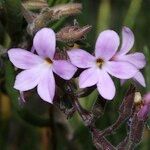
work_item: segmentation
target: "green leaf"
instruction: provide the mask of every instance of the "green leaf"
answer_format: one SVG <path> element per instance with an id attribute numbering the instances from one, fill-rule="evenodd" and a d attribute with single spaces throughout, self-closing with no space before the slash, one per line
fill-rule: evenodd
<path id="1" fill-rule="evenodd" d="M 140 10 L 142 4 L 142 0 L 131 0 L 131 2 L 128 10 L 126 16 L 124 20 L 124 25 L 129 26 L 131 28 L 135 25 L 135 21 L 138 14 Z"/>

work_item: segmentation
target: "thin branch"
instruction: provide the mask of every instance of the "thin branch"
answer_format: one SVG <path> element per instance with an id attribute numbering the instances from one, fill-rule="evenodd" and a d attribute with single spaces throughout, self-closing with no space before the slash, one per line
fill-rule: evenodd
<path id="1" fill-rule="evenodd" d="M 134 100 L 135 91 L 135 87 L 134 86 L 130 86 L 129 90 L 128 90 L 124 99 L 120 107 L 120 111 L 119 116 L 116 122 L 109 127 L 104 130 L 101 134 L 101 136 L 104 136 L 112 134 L 122 125 L 122 123 L 132 115 Z"/>

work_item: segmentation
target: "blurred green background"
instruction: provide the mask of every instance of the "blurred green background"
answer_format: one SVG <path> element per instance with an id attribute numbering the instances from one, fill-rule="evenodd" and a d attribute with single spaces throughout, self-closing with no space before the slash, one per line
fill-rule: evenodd
<path id="1" fill-rule="evenodd" d="M 54 107 L 41 101 L 33 89 L 32 93 L 27 93 L 28 98 L 26 104 L 19 103 L 18 96 L 18 92 L 13 89 L 13 85 L 16 73 L 14 68 L 9 61 L 7 57 L 0 55 L 0 150 L 67 150 L 93 150 L 95 149 L 92 143 L 90 134 L 87 128 L 83 124 L 80 118 L 77 114 L 67 121 L 61 112 Z M 121 30 L 123 26 L 127 26 L 131 28 L 135 36 L 135 43 L 133 51 L 139 51 L 145 54 L 147 61 L 147 65 L 142 71 L 146 80 L 147 87 L 143 88 L 136 84 L 138 90 L 143 94 L 146 92 L 150 91 L 150 13 L 150 0 L 78 0 L 74 0 L 74 2 L 81 2 L 83 5 L 83 13 L 74 17 L 70 17 L 61 22 L 60 26 L 55 29 L 57 31 L 62 27 L 69 24 L 73 24 L 73 19 L 77 19 L 77 20 L 81 26 L 89 24 L 92 25 L 92 31 L 88 34 L 85 42 L 91 46 L 86 49 L 92 52 L 94 48 L 96 37 L 101 31 L 109 28 L 115 30 L 121 35 Z M 7 48 L 18 44 L 26 31 L 26 27 L 27 25 L 21 13 L 21 0 L 0 0 L 0 44 Z M 115 81 L 117 90 L 115 99 L 107 105 L 105 115 L 96 122 L 98 128 L 103 129 L 114 122 L 118 115 L 118 107 L 131 81 L 129 81 L 122 87 L 120 86 L 119 81 Z M 148 129 L 148 122 L 147 124 L 142 141 L 136 149 L 145 150 L 150 150 L 150 132 Z M 125 125 L 122 125 L 118 132 L 112 136 L 107 138 L 115 145 L 124 138 L 126 134 Z M 81 100 L 81 103 L 85 108 L 90 109 L 96 98 L 96 90 L 91 95 Z M 69 2 L 69 0 L 48 0 L 49 6 L 52 6 Z"/>

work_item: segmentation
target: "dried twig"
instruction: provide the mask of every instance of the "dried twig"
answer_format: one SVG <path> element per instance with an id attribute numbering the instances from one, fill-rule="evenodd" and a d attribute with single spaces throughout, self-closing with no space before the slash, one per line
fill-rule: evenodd
<path id="1" fill-rule="evenodd" d="M 116 122 L 109 127 L 104 130 L 101 134 L 101 136 L 104 136 L 114 133 L 114 131 L 118 129 L 122 123 L 132 115 L 134 100 L 135 91 L 135 87 L 133 86 L 131 86 L 127 92 L 125 97 L 120 107 L 119 111 L 120 113 L 118 118 Z"/>

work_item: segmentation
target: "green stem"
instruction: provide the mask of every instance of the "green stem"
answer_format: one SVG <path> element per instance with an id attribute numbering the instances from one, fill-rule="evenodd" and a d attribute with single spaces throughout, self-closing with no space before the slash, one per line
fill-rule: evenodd
<path id="1" fill-rule="evenodd" d="M 128 10 L 126 16 L 124 20 L 124 25 L 126 25 L 130 27 L 131 28 L 134 26 L 135 22 L 135 20 L 140 10 L 142 4 L 142 0 L 132 0 Z"/>
<path id="2" fill-rule="evenodd" d="M 110 23 L 111 11 L 111 7 L 110 0 L 102 0 L 100 4 L 98 12 L 97 27 L 97 34 L 99 34 L 99 32 L 109 27 Z"/>
<path id="3" fill-rule="evenodd" d="M 58 30 L 60 27 L 65 21 L 67 17 L 64 17 L 58 21 L 53 25 L 50 27 L 54 30 Z"/>
<path id="4" fill-rule="evenodd" d="M 54 5 L 55 1 L 56 0 L 49 0 L 48 3 L 49 6 L 52 7 Z"/>
<path id="5" fill-rule="evenodd" d="M 149 91 L 150 91 L 150 70 L 149 72 L 150 68 L 150 64 L 149 60 L 150 56 L 150 49 L 149 48 L 145 46 L 144 49 L 144 53 L 146 57 L 147 60 L 146 61 L 147 63 L 144 69 L 144 71 L 146 82 L 146 90 Z"/>
<path id="6" fill-rule="evenodd" d="M 135 146 L 137 145 L 131 141 L 129 141 L 128 148 L 128 150 L 134 150 Z"/>

